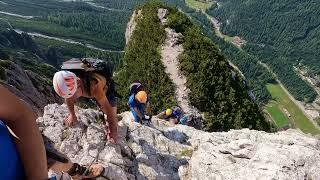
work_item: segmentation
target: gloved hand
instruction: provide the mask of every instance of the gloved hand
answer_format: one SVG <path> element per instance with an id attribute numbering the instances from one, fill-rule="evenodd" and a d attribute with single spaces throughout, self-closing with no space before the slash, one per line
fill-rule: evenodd
<path id="1" fill-rule="evenodd" d="M 152 117 L 153 116 L 146 115 L 142 118 L 144 119 L 142 120 L 151 121 Z"/>

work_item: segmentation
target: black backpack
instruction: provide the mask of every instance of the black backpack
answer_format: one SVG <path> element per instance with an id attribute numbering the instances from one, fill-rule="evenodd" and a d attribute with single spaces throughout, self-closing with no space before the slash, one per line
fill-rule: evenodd
<path id="1" fill-rule="evenodd" d="M 187 125 L 195 128 L 196 129 L 201 130 L 203 125 L 203 119 L 201 115 L 199 114 L 191 114 L 189 117 L 187 124 Z"/>
<path id="2" fill-rule="evenodd" d="M 136 80 L 129 86 L 129 95 L 130 97 L 133 93 L 134 94 L 138 93 L 139 90 L 144 90 L 144 87 L 140 81 Z"/>
<path id="3" fill-rule="evenodd" d="M 100 59 L 88 58 L 81 58 L 83 59 L 77 58 L 73 58 L 69 60 L 64 62 L 63 63 L 61 69 L 63 70 L 67 70 L 73 72 L 77 75 L 80 75 L 85 73 L 86 72 L 94 72 L 99 74 L 109 79 L 110 78 L 112 77 L 112 69 L 111 65 Z"/>
<path id="4" fill-rule="evenodd" d="M 115 88 L 116 84 L 112 78 L 112 74 L 113 74 L 111 65 L 100 59 L 88 58 L 73 58 L 63 63 L 61 69 L 70 71 L 76 74 L 76 76 L 82 79 L 84 83 L 86 93 L 87 92 L 90 96 L 91 94 L 90 90 L 91 84 L 91 82 L 95 80 L 91 74 L 96 73 L 101 75 L 106 78 L 107 82 L 108 90 L 107 95 L 113 94 L 117 97 L 121 96 L 116 92 Z"/>

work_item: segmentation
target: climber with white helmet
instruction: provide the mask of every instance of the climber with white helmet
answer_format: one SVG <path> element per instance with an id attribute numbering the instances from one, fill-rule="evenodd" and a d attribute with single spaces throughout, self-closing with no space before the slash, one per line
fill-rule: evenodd
<path id="1" fill-rule="evenodd" d="M 97 103 L 101 111 L 107 115 L 107 119 L 109 126 L 109 130 L 105 126 L 109 140 L 116 142 L 117 140 L 117 121 L 116 117 L 117 111 L 117 107 L 116 94 L 114 88 L 114 82 L 112 79 L 112 75 L 111 71 L 104 61 L 96 59 L 84 58 L 86 59 L 72 59 L 64 63 L 62 67 L 65 71 L 60 71 L 56 73 L 53 78 L 53 85 L 55 90 L 58 95 L 64 98 L 70 114 L 65 120 L 66 125 L 71 126 L 77 123 L 77 118 L 75 112 L 74 105 L 76 101 L 79 97 L 84 97 L 94 99 Z"/>
<path id="2" fill-rule="evenodd" d="M 53 80 L 53 84 L 54 88 L 57 93 L 57 94 L 66 99 L 71 98 L 76 92 L 78 88 L 79 79 L 77 77 L 74 73 L 67 71 L 58 71 L 54 76 Z"/>

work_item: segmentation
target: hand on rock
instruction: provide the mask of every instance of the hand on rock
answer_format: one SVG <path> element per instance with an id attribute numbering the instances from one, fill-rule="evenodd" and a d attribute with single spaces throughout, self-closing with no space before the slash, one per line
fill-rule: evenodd
<path id="1" fill-rule="evenodd" d="M 93 166 L 92 164 L 89 170 L 91 174 L 95 177 L 96 177 L 100 175 L 102 174 L 100 173 L 102 173 L 104 169 L 101 165 L 97 164 L 93 164 Z"/>
<path id="2" fill-rule="evenodd" d="M 112 143 L 116 144 L 118 140 L 117 133 L 118 132 L 113 132 L 109 130 L 107 126 L 105 126 L 105 131 L 107 138 L 108 141 Z"/>
<path id="3" fill-rule="evenodd" d="M 69 114 L 67 118 L 66 117 L 64 121 L 65 125 L 66 125 L 70 127 L 76 125 L 78 121 L 77 122 L 77 117 L 75 115 Z"/>

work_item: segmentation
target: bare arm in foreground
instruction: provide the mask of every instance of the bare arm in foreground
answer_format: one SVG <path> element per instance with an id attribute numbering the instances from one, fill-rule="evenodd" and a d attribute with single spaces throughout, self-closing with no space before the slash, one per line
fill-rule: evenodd
<path id="1" fill-rule="evenodd" d="M 19 139 L 16 140 L 16 145 L 22 161 L 27 179 L 38 180 L 48 179 L 47 174 L 47 164 L 44 145 L 42 137 L 38 129 L 36 122 L 36 117 L 34 113 L 19 99 L 11 93 L 5 88 L 0 85 L 0 119 L 4 122 L 9 126 Z"/>

